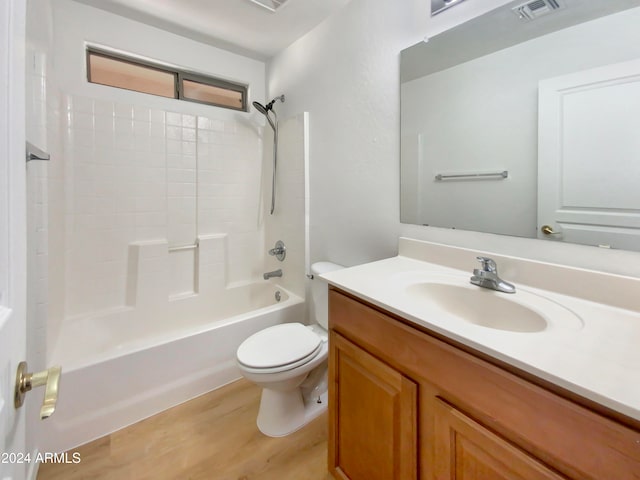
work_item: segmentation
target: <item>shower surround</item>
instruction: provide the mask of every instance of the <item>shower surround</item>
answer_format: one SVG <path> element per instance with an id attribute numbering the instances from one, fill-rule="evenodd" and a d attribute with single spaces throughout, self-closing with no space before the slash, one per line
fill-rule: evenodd
<path id="1" fill-rule="evenodd" d="M 140 308 L 160 298 L 177 298 L 222 288 L 226 284 L 257 277 L 262 266 L 263 226 L 258 214 L 260 205 L 262 149 L 257 129 L 237 122 L 171 112 L 71 95 L 63 95 L 63 116 L 66 210 L 66 282 L 65 317 L 71 319 L 126 307 Z M 199 241 L 199 248 L 169 251 L 173 247 L 196 245 Z M 201 268 L 204 261 L 209 268 Z"/>

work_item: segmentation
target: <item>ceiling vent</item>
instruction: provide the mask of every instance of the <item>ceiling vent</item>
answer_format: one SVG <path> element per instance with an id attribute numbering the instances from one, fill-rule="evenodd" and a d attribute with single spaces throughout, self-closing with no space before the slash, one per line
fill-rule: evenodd
<path id="1" fill-rule="evenodd" d="M 513 12 L 523 21 L 530 21 L 542 16 L 549 14 L 563 7 L 558 0 L 532 0 L 512 8 Z"/>
<path id="2" fill-rule="evenodd" d="M 287 0 L 250 0 L 251 2 L 260 6 L 272 12 L 275 12 L 287 2 Z"/>

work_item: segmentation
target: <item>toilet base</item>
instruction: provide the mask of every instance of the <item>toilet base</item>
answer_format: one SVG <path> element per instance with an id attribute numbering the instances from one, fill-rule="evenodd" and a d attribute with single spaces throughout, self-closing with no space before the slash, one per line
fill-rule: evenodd
<path id="1" fill-rule="evenodd" d="M 280 437 L 288 435 L 298 430 L 326 411 L 328 404 L 328 393 L 326 392 L 320 396 L 321 404 L 314 398 L 305 404 L 300 388 L 285 392 L 263 388 L 257 422 L 258 429 L 264 434 L 271 437 Z"/>

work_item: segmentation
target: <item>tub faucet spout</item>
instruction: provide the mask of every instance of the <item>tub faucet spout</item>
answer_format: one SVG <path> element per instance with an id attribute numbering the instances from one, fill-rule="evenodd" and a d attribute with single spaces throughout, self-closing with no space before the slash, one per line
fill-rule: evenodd
<path id="1" fill-rule="evenodd" d="M 273 277 L 282 277 L 283 273 L 281 269 L 277 269 L 277 270 L 269 272 L 264 273 L 263 276 L 264 280 L 267 280 Z"/>

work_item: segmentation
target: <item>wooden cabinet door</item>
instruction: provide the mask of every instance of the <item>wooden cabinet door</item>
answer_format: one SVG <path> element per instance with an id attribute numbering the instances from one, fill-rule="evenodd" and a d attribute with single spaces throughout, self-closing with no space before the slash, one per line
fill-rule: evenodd
<path id="1" fill-rule="evenodd" d="M 567 478 L 554 473 L 546 466 L 472 420 L 444 401 L 436 399 L 434 412 L 435 418 L 435 479 L 442 480 L 560 480 Z"/>
<path id="2" fill-rule="evenodd" d="M 331 331 L 330 342 L 330 430 L 329 469 L 336 478 L 354 480 L 417 480 L 417 384 L 336 333 Z"/>

